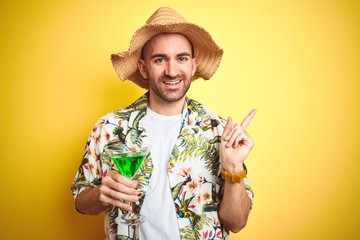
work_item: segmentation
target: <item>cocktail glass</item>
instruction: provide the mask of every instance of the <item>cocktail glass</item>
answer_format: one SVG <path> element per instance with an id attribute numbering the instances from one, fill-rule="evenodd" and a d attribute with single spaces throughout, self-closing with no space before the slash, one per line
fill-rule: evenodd
<path id="1" fill-rule="evenodd" d="M 149 147 L 145 147 L 133 149 L 128 148 L 125 144 L 121 144 L 115 143 L 117 144 L 111 144 L 105 147 L 105 152 L 110 156 L 112 160 L 118 168 L 121 174 L 126 177 L 132 180 L 142 163 L 149 153 Z M 116 223 L 121 223 L 129 225 L 137 225 L 142 223 L 146 220 L 139 214 L 137 214 L 132 211 L 128 211 L 126 214 L 122 215 L 120 221 L 118 218 Z M 134 208 L 134 202 L 130 202 L 130 205 Z"/>

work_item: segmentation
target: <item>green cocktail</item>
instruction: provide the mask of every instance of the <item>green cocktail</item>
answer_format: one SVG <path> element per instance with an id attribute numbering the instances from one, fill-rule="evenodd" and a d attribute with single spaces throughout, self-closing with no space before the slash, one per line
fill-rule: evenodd
<path id="1" fill-rule="evenodd" d="M 130 179 L 132 179 L 149 153 L 149 148 L 145 147 L 133 149 L 129 149 L 125 144 L 117 143 L 111 143 L 105 147 L 105 151 L 115 164 L 119 170 L 122 175 Z M 134 212 L 130 211 L 128 213 L 116 219 L 117 224 L 118 223 L 130 225 L 136 225 L 140 224 L 145 221 L 140 214 L 132 213 Z M 130 202 L 132 206 L 135 202 Z"/>
<path id="2" fill-rule="evenodd" d="M 138 170 L 146 156 L 145 154 L 137 153 L 133 153 L 136 155 L 132 156 L 128 156 L 125 154 L 116 155 L 112 155 L 111 158 L 118 168 L 123 176 L 128 177 L 130 178 L 134 176 Z"/>

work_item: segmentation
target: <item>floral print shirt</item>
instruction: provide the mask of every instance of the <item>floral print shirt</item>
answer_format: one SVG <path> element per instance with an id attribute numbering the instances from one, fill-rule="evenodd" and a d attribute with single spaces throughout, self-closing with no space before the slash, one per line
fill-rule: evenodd
<path id="1" fill-rule="evenodd" d="M 181 239 L 228 239 L 229 231 L 219 223 L 217 211 L 223 195 L 224 187 L 224 182 L 221 177 L 220 168 L 221 163 L 219 157 L 221 137 L 226 121 L 218 116 L 196 101 L 186 98 L 183 109 L 181 127 L 177 140 L 168 163 L 168 173 L 172 195 L 177 216 Z M 147 135 L 147 108 L 148 92 L 132 104 L 108 114 L 99 119 L 93 128 L 88 139 L 82 161 L 75 178 L 71 186 L 71 190 L 75 198 L 85 189 L 100 185 L 102 179 L 112 168 L 113 164 L 108 156 L 104 152 L 104 147 L 111 142 L 118 142 L 125 143 L 130 148 L 137 148 L 143 145 L 149 145 Z M 105 209 L 105 240 L 124 239 L 133 239 L 134 235 L 138 235 L 138 229 L 133 229 L 121 224 L 117 224 L 115 219 L 122 214 L 122 210 L 111 205 Z M 142 164 L 135 177 L 138 182 L 139 200 L 140 204 L 135 207 L 134 211 L 139 213 L 143 202 L 152 172 L 152 162 L 150 154 Z M 244 178 L 244 182 L 246 190 L 252 202 L 253 194 L 248 178 Z"/>

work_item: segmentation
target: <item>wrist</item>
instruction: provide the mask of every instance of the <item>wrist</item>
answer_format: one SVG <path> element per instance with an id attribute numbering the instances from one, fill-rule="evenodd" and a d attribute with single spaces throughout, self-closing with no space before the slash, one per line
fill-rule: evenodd
<path id="1" fill-rule="evenodd" d="M 222 168 L 221 175 L 223 180 L 227 181 L 225 182 L 236 183 L 241 183 L 244 178 L 245 178 L 247 174 L 247 170 L 245 165 L 243 163 L 242 168 L 243 170 L 240 171 L 235 173 L 231 172 L 228 172 L 226 169 Z"/>
<path id="2" fill-rule="evenodd" d="M 231 173 L 238 173 L 246 169 L 245 165 L 244 164 L 243 162 L 241 165 L 237 164 L 226 164 L 226 165 L 224 164 L 222 168 L 228 172 Z"/>

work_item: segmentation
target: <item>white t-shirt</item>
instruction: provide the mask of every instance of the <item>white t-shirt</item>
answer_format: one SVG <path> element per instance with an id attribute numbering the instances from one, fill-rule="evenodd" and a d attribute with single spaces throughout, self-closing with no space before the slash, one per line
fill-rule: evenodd
<path id="1" fill-rule="evenodd" d="M 151 239 L 162 239 L 171 240 L 175 239 L 180 240 L 180 235 L 174 203 L 171 192 L 168 176 L 168 164 L 170 156 L 179 133 L 181 125 L 181 114 L 172 116 L 167 116 L 161 115 L 153 111 L 148 108 L 147 111 L 148 116 L 147 129 L 148 136 L 151 147 L 150 152 L 153 163 L 153 170 L 143 204 L 140 213 L 145 218 L 145 222 L 140 225 L 140 240 Z"/>

